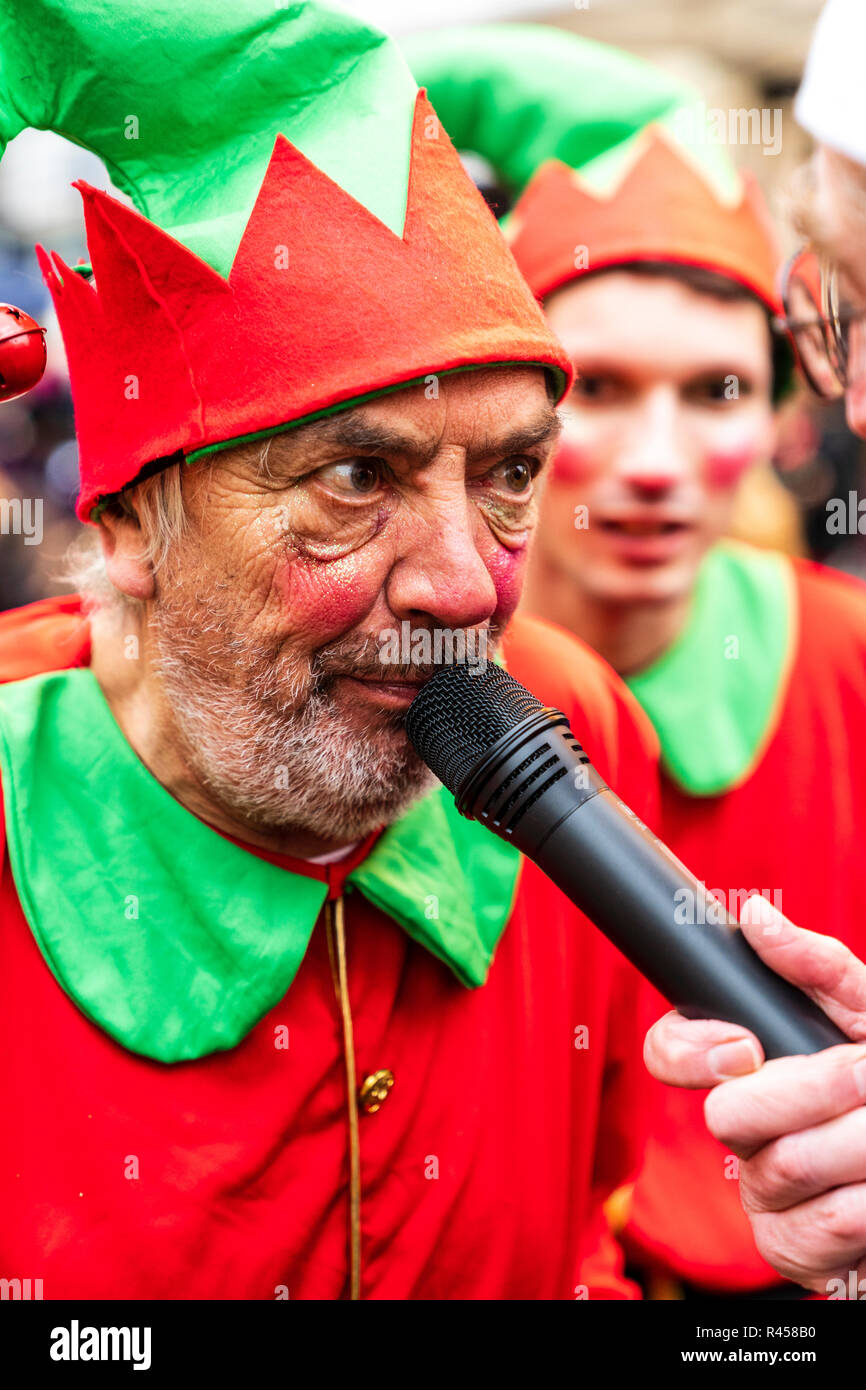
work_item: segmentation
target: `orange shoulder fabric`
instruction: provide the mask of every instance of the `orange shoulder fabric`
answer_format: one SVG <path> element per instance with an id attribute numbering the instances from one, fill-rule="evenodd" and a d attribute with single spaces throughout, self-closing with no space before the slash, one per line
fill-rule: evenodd
<path id="1" fill-rule="evenodd" d="M 807 602 L 816 613 L 822 608 L 826 611 L 828 629 L 825 635 L 838 651 L 847 652 L 854 646 L 859 655 L 860 646 L 866 639 L 866 584 L 862 578 L 807 559 L 793 558 L 792 564 L 799 583 L 802 602 Z"/>
<path id="2" fill-rule="evenodd" d="M 621 678 L 594 650 L 567 631 L 542 619 L 518 614 L 508 626 L 503 645 L 507 669 L 544 703 L 561 709 L 569 719 L 574 733 L 599 771 L 621 798 L 653 829 L 658 829 L 658 740 L 651 723 Z"/>
<path id="3" fill-rule="evenodd" d="M 87 665 L 90 657 L 90 632 L 80 595 L 65 595 L 60 597 L 41 600 L 27 606 L 0 613 L 0 682 L 19 680 L 48 671 Z"/>

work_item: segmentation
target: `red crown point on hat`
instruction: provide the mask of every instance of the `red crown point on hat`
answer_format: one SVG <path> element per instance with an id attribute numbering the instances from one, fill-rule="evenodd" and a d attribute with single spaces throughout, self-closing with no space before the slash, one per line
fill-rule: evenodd
<path id="1" fill-rule="evenodd" d="M 44 337 L 45 329 L 39 326 L 30 315 L 10 304 L 0 302 L 0 402 L 8 401 L 23 395 L 36 385 L 44 373 L 47 357 Z"/>
<path id="2" fill-rule="evenodd" d="M 544 164 L 530 181 L 513 210 L 509 241 L 518 264 L 536 296 L 542 298 L 580 275 L 633 261 L 656 260 L 702 266 L 745 284 L 775 313 L 781 312 L 776 285 L 779 250 L 760 187 L 750 174 L 741 175 L 741 197 L 733 204 L 724 202 L 682 147 L 657 126 L 649 126 L 638 141 L 627 170 L 614 191 L 599 195 L 575 170 L 557 160 Z"/>
<path id="3" fill-rule="evenodd" d="M 132 483 L 145 465 L 182 449 L 186 455 L 274 429 L 434 373 L 488 363 L 537 364 L 558 369 L 560 396 L 570 380 L 570 365 L 523 280 L 486 204 L 463 172 L 458 156 L 421 90 L 416 101 L 404 235 L 397 235 L 280 134 L 227 279 L 158 226 L 103 192 L 81 183 L 94 283 L 37 248 L 66 344 L 79 444 L 82 486 L 77 512 L 86 521 L 98 501 Z"/>

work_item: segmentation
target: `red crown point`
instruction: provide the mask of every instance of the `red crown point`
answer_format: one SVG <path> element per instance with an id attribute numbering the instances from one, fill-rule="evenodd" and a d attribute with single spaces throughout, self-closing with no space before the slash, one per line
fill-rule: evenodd
<path id="1" fill-rule="evenodd" d="M 750 174 L 741 175 L 739 196 L 733 204 L 722 201 L 687 153 L 661 127 L 648 126 L 637 143 L 631 160 L 616 188 L 603 194 L 595 192 L 580 173 L 553 159 L 536 171 L 512 212 L 511 249 L 534 294 L 541 299 L 584 273 L 642 260 L 657 260 L 702 266 L 739 281 L 752 290 L 774 314 L 780 312 L 776 281 L 779 253 L 772 224 L 756 180 Z"/>
<path id="2" fill-rule="evenodd" d="M 30 315 L 10 304 L 0 303 L 0 402 L 12 400 L 24 394 L 35 386 L 43 375 L 47 358 L 44 336 L 45 329 L 40 327 Z"/>

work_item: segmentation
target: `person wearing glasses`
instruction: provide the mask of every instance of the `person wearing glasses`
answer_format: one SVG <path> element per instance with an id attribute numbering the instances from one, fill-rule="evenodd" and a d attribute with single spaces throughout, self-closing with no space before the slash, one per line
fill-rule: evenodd
<path id="1" fill-rule="evenodd" d="M 862 74 L 857 61 L 866 37 L 866 11 L 857 0 L 830 0 L 819 21 L 796 106 L 797 119 L 816 140 L 816 154 L 801 172 L 795 192 L 795 220 L 807 243 L 786 268 L 784 283 L 785 311 L 804 371 L 815 391 L 826 400 L 844 398 L 850 430 L 866 439 L 866 228 L 866 101 L 862 93 Z"/>
<path id="2" fill-rule="evenodd" d="M 780 784 L 774 811 L 761 833 L 773 837 L 778 823 L 790 824 L 793 811 L 812 816 L 816 838 L 803 846 L 803 876 L 813 881 L 815 916 L 807 918 L 793 897 L 785 896 L 786 913 L 816 930 L 797 928 L 771 908 L 745 918 L 744 933 L 769 965 L 811 995 L 853 1041 L 816 1055 L 764 1062 L 758 1042 L 744 1030 L 717 1022 L 689 1022 L 670 1012 L 650 1029 L 644 1054 L 654 1076 L 677 1087 L 711 1088 L 703 1109 L 708 1126 L 738 1163 L 740 1196 L 759 1250 L 783 1276 L 828 1298 L 863 1300 L 866 1296 L 866 971 L 862 959 L 863 890 L 851 892 L 847 906 L 840 896 L 837 856 L 829 852 L 821 824 L 829 809 L 824 782 L 838 786 L 833 821 L 842 828 L 851 851 L 862 856 L 863 836 L 858 814 L 862 783 L 863 718 L 851 696 L 864 682 L 862 651 L 854 644 L 834 683 L 826 670 L 824 698 L 814 713 L 813 737 L 821 756 L 810 763 L 797 749 L 797 775 L 789 785 Z M 785 272 L 785 313 L 806 376 L 822 398 L 844 398 L 849 428 L 866 439 L 866 94 L 861 77 L 866 11 L 860 0 L 830 0 L 819 18 L 796 108 L 797 119 L 817 141 L 817 151 L 803 181 L 798 221 L 809 242 Z"/>
<path id="3" fill-rule="evenodd" d="M 856 296 L 848 287 L 845 273 L 822 251 L 809 242 L 796 252 L 783 268 L 780 288 L 785 314 L 774 321 L 774 330 L 788 332 L 795 344 L 799 365 L 813 393 L 821 400 L 831 402 L 846 397 L 846 413 L 850 428 L 862 436 L 866 422 L 865 414 L 856 430 L 856 418 L 847 407 L 855 405 L 856 397 L 848 391 L 849 382 L 860 379 L 863 368 L 863 338 L 859 319 L 866 310 L 858 308 Z M 803 202 L 796 219 L 804 227 L 810 225 L 809 203 Z M 815 173 L 815 163 L 801 171 L 801 186 L 806 184 Z"/>
<path id="4" fill-rule="evenodd" d="M 866 586 L 810 563 L 724 541 L 740 486 L 749 469 L 770 457 L 774 438 L 774 408 L 791 376 L 790 344 L 784 334 L 793 311 L 778 295 L 779 254 L 758 187 L 714 166 L 677 138 L 677 120 L 656 120 L 609 154 L 608 176 L 600 192 L 585 169 L 578 176 L 561 140 L 550 156 L 556 132 L 570 126 L 571 155 L 589 150 L 606 103 L 616 101 L 612 56 L 601 60 L 592 45 L 557 34 L 557 60 L 573 54 L 573 81 L 550 82 L 551 63 L 529 62 L 541 40 L 519 29 L 487 32 L 471 55 L 474 82 L 463 81 L 471 98 L 465 113 L 457 101 L 470 41 L 462 35 L 459 59 L 448 53 L 447 39 L 428 39 L 414 69 L 462 139 L 493 161 L 508 135 L 507 157 L 514 165 L 514 131 L 524 129 L 537 154 L 546 155 L 515 204 L 507 225 L 513 254 L 570 356 L 578 378 L 564 407 L 564 430 L 541 507 L 524 606 L 590 642 L 629 683 L 655 726 L 662 748 L 663 792 L 660 834 L 707 885 L 705 900 L 675 906 L 684 925 L 713 921 L 715 898 L 736 917 L 752 889 L 814 931 L 831 931 L 864 952 L 860 847 L 866 842 L 866 758 L 855 733 L 866 717 Z M 654 1296 L 783 1295 L 777 1274 L 759 1252 L 738 1197 L 738 1156 L 706 1131 L 703 1092 L 658 1087 L 654 1094 L 653 1130 L 643 1171 L 622 1209 L 629 1211 L 624 1240 Z M 607 63 L 597 111 L 589 106 L 583 72 Z M 826 340 L 814 298 L 803 310 L 805 333 Z M 754 1052 L 719 1056 L 724 1073 L 754 1065 Z M 538 135 L 537 110 L 550 112 L 548 149 Z M 800 305 L 803 281 L 791 274 L 787 293 Z M 817 384 L 825 380 L 803 347 L 804 367 Z M 533 99 L 535 119 L 521 119 L 522 104 Z"/>

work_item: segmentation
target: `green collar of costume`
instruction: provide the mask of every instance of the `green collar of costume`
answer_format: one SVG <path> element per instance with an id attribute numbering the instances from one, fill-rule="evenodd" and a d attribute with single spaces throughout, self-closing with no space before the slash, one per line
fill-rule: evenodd
<path id="1" fill-rule="evenodd" d="M 687 626 L 675 644 L 652 666 L 628 678 L 629 686 L 649 716 L 660 739 L 664 769 L 688 794 L 710 797 L 731 790 L 751 776 L 777 726 L 787 686 L 796 641 L 797 613 L 792 567 L 786 557 L 727 542 L 711 549 L 700 570 Z"/>
<path id="2" fill-rule="evenodd" d="M 191 1059 L 234 1047 L 284 995 L 298 971 L 326 895 L 326 884 L 269 863 L 231 842 L 186 810 L 150 773 L 126 741 L 91 671 L 82 668 L 36 677 L 0 687 L 0 757 L 11 867 L 23 909 L 44 958 L 58 982 L 83 1012 L 127 1049 L 167 1063 Z M 519 854 L 480 826 L 459 816 L 448 793 L 439 787 L 386 832 L 347 880 L 451 968 L 463 985 L 482 985 L 512 906 L 519 864 Z"/>

